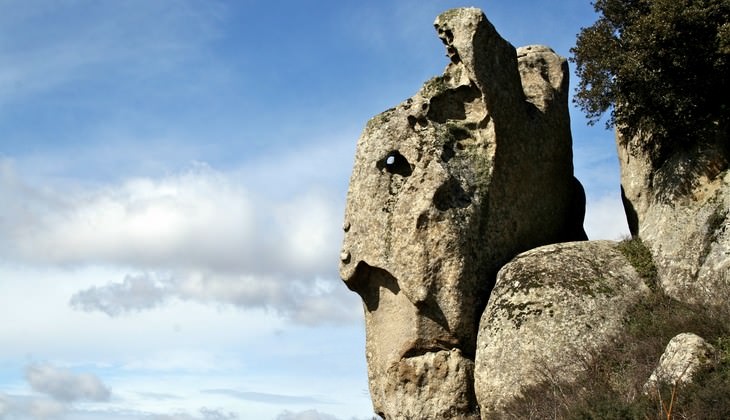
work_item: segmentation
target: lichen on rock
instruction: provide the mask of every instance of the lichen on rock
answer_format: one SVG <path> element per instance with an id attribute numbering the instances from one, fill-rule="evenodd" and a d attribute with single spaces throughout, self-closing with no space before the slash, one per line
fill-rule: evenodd
<path id="1" fill-rule="evenodd" d="M 676 150 L 657 168 L 648 153 L 636 145 L 646 142 L 647 133 L 640 133 L 628 140 L 617 134 L 617 141 L 621 171 L 621 183 L 625 209 L 633 235 L 640 237 L 652 253 L 657 269 L 659 287 L 671 297 L 687 303 L 718 306 L 725 305 L 730 297 L 730 140 L 721 134 L 715 139 L 688 139 L 688 143 L 693 145 Z"/>
<path id="2" fill-rule="evenodd" d="M 655 393 L 660 385 L 675 386 L 692 382 L 696 374 L 701 370 L 708 367 L 712 364 L 716 349 L 701 337 L 692 333 L 682 333 L 671 339 L 660 359 L 658 365 L 651 375 L 644 387 L 645 393 Z"/>
<path id="3" fill-rule="evenodd" d="M 504 410 L 528 388 L 547 380 L 563 383 L 574 381 L 584 372 L 586 359 L 604 350 L 623 332 L 625 317 L 636 303 L 651 292 L 642 278 L 612 241 L 591 241 L 548 245 L 522 253 L 500 270 L 488 304 L 481 319 L 475 363 L 475 389 L 483 418 L 498 418 L 507 414 Z"/>
<path id="4" fill-rule="evenodd" d="M 517 50 L 503 39 L 479 9 L 463 8 L 448 11 L 437 17 L 434 25 L 447 50 L 450 61 L 443 74 L 426 82 L 416 95 L 370 120 L 358 142 L 345 213 L 346 228 L 339 273 L 349 288 L 359 294 L 364 302 L 370 389 L 375 411 L 388 418 L 479 418 L 471 378 L 476 347 L 477 325 L 500 267 L 518 253 L 548 243 L 587 239 L 582 227 L 585 203 L 582 187 L 573 176 L 572 149 L 568 109 L 568 73 L 566 61 L 547 47 L 533 46 Z M 448 375 L 435 364 L 442 359 L 441 366 L 448 366 Z M 412 387 L 414 377 L 425 386 Z"/>

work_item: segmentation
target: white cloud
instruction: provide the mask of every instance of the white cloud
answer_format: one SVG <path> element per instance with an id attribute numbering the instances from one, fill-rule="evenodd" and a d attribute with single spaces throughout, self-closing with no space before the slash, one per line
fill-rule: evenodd
<path id="1" fill-rule="evenodd" d="M 128 180 L 120 184 L 82 190 L 52 190 L 27 184 L 15 177 L 6 163 L 0 193 L 16 204 L 8 210 L 2 210 L 4 222 L 0 226 L 7 239 L 6 258 L 18 258 L 32 263 L 61 264 L 83 264 L 106 263 L 140 266 L 200 265 L 227 268 L 252 262 L 244 257 L 254 240 L 253 231 L 254 215 L 249 196 L 243 189 L 233 184 L 220 174 L 201 166 L 184 173 L 157 180 L 142 178 Z"/>
<path id="2" fill-rule="evenodd" d="M 336 282 L 316 279 L 312 282 L 302 281 L 279 276 L 257 276 L 214 274 L 199 272 L 189 272 L 171 276 L 160 276 L 153 273 L 126 275 L 122 283 L 110 283 L 104 286 L 95 286 L 78 292 L 72 296 L 70 303 L 72 307 L 89 312 L 100 311 L 110 316 L 116 316 L 127 313 L 155 308 L 172 299 L 187 300 L 203 303 L 225 304 L 244 309 L 260 308 L 272 311 L 298 324 L 311 325 L 326 323 L 340 324 L 357 322 L 362 317 L 357 298 Z"/>
<path id="3" fill-rule="evenodd" d="M 49 267 L 107 265 L 133 269 L 121 282 L 98 285 L 78 292 L 71 299 L 72 307 L 88 311 L 99 310 L 111 316 L 159 307 L 173 298 L 205 303 L 228 304 L 241 308 L 267 308 L 299 323 L 350 322 L 361 318 L 356 300 L 337 279 L 336 268 L 340 238 L 340 202 L 322 190 L 302 190 L 297 195 L 272 198 L 253 194 L 242 186 L 243 181 L 200 164 L 187 171 L 158 179 L 134 178 L 117 184 L 88 187 L 63 185 L 52 188 L 35 186 L 20 176 L 8 160 L 0 163 L 0 199 L 9 204 L 0 210 L 0 259 Z"/>
<path id="4" fill-rule="evenodd" d="M 62 403 L 56 401 L 44 399 L 35 399 L 28 405 L 27 409 L 28 413 L 34 418 L 43 419 L 48 418 L 52 418 L 66 412 L 66 406 Z"/>
<path id="5" fill-rule="evenodd" d="M 117 316 L 124 312 L 137 311 L 154 308 L 163 302 L 166 296 L 163 287 L 146 275 L 126 275 L 122 283 L 114 283 L 101 287 L 93 286 L 77 293 L 71 298 L 71 306 L 86 311 L 98 310 L 112 316 Z"/>
<path id="6" fill-rule="evenodd" d="M 1 417 L 8 413 L 10 406 L 9 402 L 8 402 L 6 397 L 2 394 L 0 394 L 0 417 Z"/>
<path id="7" fill-rule="evenodd" d="M 201 408 L 200 411 L 200 416 L 195 416 L 183 413 L 168 415 L 150 415 L 148 420 L 234 420 L 240 418 L 234 413 L 215 409 Z"/>
<path id="8" fill-rule="evenodd" d="M 41 420 L 56 418 L 61 415 L 66 414 L 68 408 L 66 404 L 50 399 L 43 397 L 32 397 L 11 395 L 0 393 L 0 419 L 9 420 L 25 420 L 30 418 Z"/>
<path id="9" fill-rule="evenodd" d="M 626 218 L 621 200 L 618 194 L 603 196 L 597 199 L 592 199 L 589 195 L 587 203 L 587 208 L 584 226 L 589 239 L 593 240 L 600 239 L 617 240 L 621 239 L 629 234 Z"/>
<path id="10" fill-rule="evenodd" d="M 26 420 L 30 419 L 41 420 L 61 419 L 66 420 L 97 420 L 101 419 L 108 420 L 235 420 L 241 418 L 235 413 L 220 409 L 213 409 L 205 407 L 199 409 L 196 414 L 174 410 L 169 413 L 159 413 L 126 409 L 93 409 L 75 408 L 67 404 L 43 397 L 33 396 L 12 395 L 0 393 L 0 419 L 7 420 Z"/>
<path id="11" fill-rule="evenodd" d="M 309 410 L 298 412 L 293 412 L 285 410 L 276 417 L 276 420 L 340 420 L 336 417 L 325 413 L 322 413 L 316 410 Z"/>
<path id="12" fill-rule="evenodd" d="M 290 395 L 267 393 L 247 391 L 240 391 L 228 389 L 212 389 L 203 391 L 205 393 L 223 395 L 243 400 L 269 404 L 273 404 L 278 406 L 282 405 L 297 404 L 318 404 L 327 403 L 327 402 L 315 397 L 298 395 Z"/>
<path id="13" fill-rule="evenodd" d="M 4 242 L 0 258 L 36 264 L 65 265 L 112 264 L 142 268 L 197 269 L 254 274 L 275 272 L 304 276 L 334 272 L 339 241 L 340 202 L 324 192 L 304 189 L 298 195 L 272 199 L 252 194 L 230 176 L 200 164 L 187 171 L 159 179 L 143 178 L 130 179 L 114 185 L 81 188 L 76 186 L 39 187 L 21 179 L 9 161 L 0 162 L 0 198 L 9 205 L 0 209 L 0 243 Z"/>
<path id="14" fill-rule="evenodd" d="M 45 394 L 60 402 L 70 402 L 82 400 L 91 401 L 108 401 L 111 395 L 111 391 L 96 375 L 85 373 L 76 373 L 65 369 L 59 368 L 49 365 L 44 365 L 35 364 L 27 367 L 25 374 L 26 379 L 33 389 L 38 392 Z"/>

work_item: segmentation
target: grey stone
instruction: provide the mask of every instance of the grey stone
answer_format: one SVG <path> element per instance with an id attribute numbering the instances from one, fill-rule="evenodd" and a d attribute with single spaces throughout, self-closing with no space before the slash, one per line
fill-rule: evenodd
<path id="1" fill-rule="evenodd" d="M 691 333 L 684 333 L 676 336 L 671 339 L 661 357 L 658 365 L 643 388 L 646 393 L 652 393 L 656 391 L 659 384 L 666 384 L 672 386 L 679 384 L 691 383 L 695 375 L 703 368 L 711 365 L 716 352 L 715 348 L 700 337 Z"/>
<path id="2" fill-rule="evenodd" d="M 434 24 L 451 60 L 442 75 L 427 81 L 416 95 L 370 120 L 359 140 L 346 204 L 343 252 L 350 256 L 340 262 L 340 275 L 350 289 L 358 293 L 364 301 L 370 390 L 376 412 L 388 418 L 478 418 L 471 377 L 476 341 L 477 325 L 499 268 L 518 253 L 548 243 L 586 239 L 582 226 L 585 203 L 582 187 L 573 176 L 572 151 L 568 105 L 568 70 L 566 60 L 545 47 L 533 46 L 517 50 L 501 37 L 479 9 L 464 8 L 445 11 Z"/>
<path id="3" fill-rule="evenodd" d="M 480 323 L 475 365 L 475 389 L 483 419 L 500 418 L 507 415 L 507 407 L 529 387 L 548 380 L 563 384 L 575 381 L 585 368 L 584 362 L 610 345 L 623 332 L 624 318 L 633 305 L 651 292 L 636 271 L 616 248 L 616 243 L 607 241 L 592 241 L 549 245 L 522 253 L 500 270 L 495 287 Z"/>
<path id="4" fill-rule="evenodd" d="M 669 296 L 684 302 L 696 304 L 726 305 L 730 295 L 730 172 L 728 166 L 728 138 L 719 138 L 716 144 L 697 144 L 685 150 L 678 150 L 668 156 L 659 168 L 639 145 L 647 140 L 640 135 L 628 140 L 618 135 L 617 140 L 621 172 L 621 180 L 624 203 L 632 233 L 641 237 L 652 253 L 657 268 L 660 286 Z"/>

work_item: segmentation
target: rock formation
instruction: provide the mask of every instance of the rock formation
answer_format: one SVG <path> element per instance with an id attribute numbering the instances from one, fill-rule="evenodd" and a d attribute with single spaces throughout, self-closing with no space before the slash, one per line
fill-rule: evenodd
<path id="1" fill-rule="evenodd" d="M 651 291 L 612 241 L 592 241 L 548 245 L 521 254 L 500 270 L 487 307 L 481 319 L 475 368 L 475 388 L 483 419 L 501 418 L 506 404 L 521 396 L 524 389 L 547 380 L 562 384 L 573 381 L 585 368 L 583 361 L 590 355 L 597 354 L 612 343 L 622 332 L 625 316 L 634 305 Z"/>
<path id="2" fill-rule="evenodd" d="M 651 375 L 644 387 L 645 392 L 655 392 L 658 384 L 666 384 L 672 386 L 679 384 L 692 382 L 693 378 L 701 369 L 710 365 L 716 352 L 714 347 L 696 334 L 690 333 L 682 333 L 671 339 L 661 357 L 658 365 Z"/>
<path id="3" fill-rule="evenodd" d="M 698 336 L 680 335 L 670 343 L 651 380 L 649 376 L 666 342 L 679 331 L 654 326 L 656 311 L 676 307 L 693 314 L 700 305 L 724 305 L 730 297 L 730 146 L 725 135 L 672 151 L 658 162 L 641 148 L 642 138 L 618 139 L 623 198 L 634 240 L 624 242 L 588 241 L 582 227 L 586 198 L 573 173 L 568 103 L 567 61 L 545 46 L 515 48 L 501 37 L 479 9 L 463 8 L 446 11 L 434 22 L 450 61 L 443 75 L 427 81 L 416 95 L 370 120 L 358 142 L 346 205 L 340 274 L 347 286 L 362 297 L 365 315 L 369 385 L 375 411 L 386 419 L 470 419 L 507 417 L 529 387 L 539 393 L 543 384 L 567 384 L 583 398 L 590 375 L 586 363 L 611 371 L 612 366 L 600 366 L 601 356 L 611 355 L 621 368 L 628 364 L 614 345 L 642 352 L 636 330 L 652 330 L 658 344 L 640 355 L 651 362 L 637 368 L 628 399 L 641 394 L 641 385 L 683 379 L 686 373 L 698 369 L 710 348 Z M 608 371 L 605 382 L 607 393 L 625 383 Z M 721 325 L 713 334 L 730 339 L 730 328 Z"/>
<path id="4" fill-rule="evenodd" d="M 730 297 L 730 158 L 730 143 L 726 134 L 674 151 L 661 162 L 655 162 L 639 144 L 646 142 L 645 133 L 630 139 L 617 135 L 618 152 L 621 165 L 621 181 L 624 203 L 632 234 L 640 236 L 651 250 L 658 270 L 660 285 L 667 294 L 678 300 L 691 303 L 717 305 L 725 304 Z"/>
<path id="5" fill-rule="evenodd" d="M 472 380 L 478 324 L 499 268 L 518 253 L 548 243 L 586 239 L 582 226 L 585 202 L 581 185 L 574 179 L 568 108 L 568 71 L 566 61 L 546 47 L 535 46 L 516 49 L 501 37 L 479 9 L 466 8 L 447 11 L 437 18 L 434 24 L 451 60 L 442 75 L 427 82 L 415 96 L 370 120 L 358 142 L 346 207 L 340 273 L 347 286 L 363 298 L 365 312 L 370 390 L 376 412 L 387 418 L 479 418 Z"/>

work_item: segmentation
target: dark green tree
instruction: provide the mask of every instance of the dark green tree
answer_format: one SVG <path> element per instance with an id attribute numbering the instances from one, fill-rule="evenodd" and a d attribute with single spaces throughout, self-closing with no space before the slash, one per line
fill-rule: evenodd
<path id="1" fill-rule="evenodd" d="M 586 114 L 592 124 L 608 111 L 607 127 L 616 126 L 626 140 L 638 132 L 649 133 L 640 145 L 657 166 L 675 149 L 702 142 L 727 142 L 730 109 L 728 105 L 730 72 L 730 0 L 597 0 L 592 4 L 601 17 L 591 26 L 580 30 L 575 47 L 570 50 L 579 80 L 574 101 Z"/>

